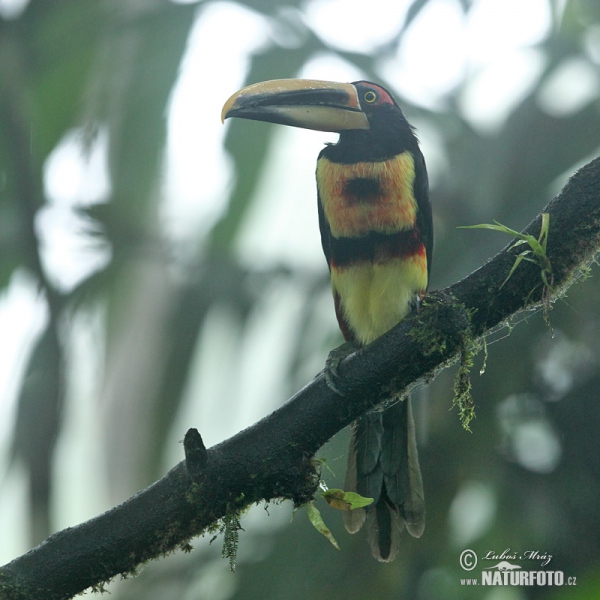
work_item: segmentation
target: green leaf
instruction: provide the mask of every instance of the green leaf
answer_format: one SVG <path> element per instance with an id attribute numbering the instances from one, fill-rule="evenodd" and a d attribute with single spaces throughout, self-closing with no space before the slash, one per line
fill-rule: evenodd
<path id="1" fill-rule="evenodd" d="M 346 492 L 340 489 L 330 489 L 321 494 L 328 504 L 335 509 L 348 511 L 367 506 L 373 503 L 373 498 L 366 498 L 355 492 Z"/>
<path id="2" fill-rule="evenodd" d="M 309 519 L 313 526 L 323 535 L 327 538 L 336 549 L 340 550 L 339 546 L 333 535 L 329 529 L 325 524 L 318 509 L 317 509 L 312 501 L 307 503 L 307 510 Z"/>
<path id="3" fill-rule="evenodd" d="M 531 249 L 522 251 L 517 257 L 508 275 L 500 287 L 501 289 L 510 278 L 523 259 L 538 265 L 541 270 L 541 277 L 544 284 L 547 288 L 552 289 L 548 282 L 548 276 L 552 277 L 552 268 L 546 252 L 549 229 L 549 213 L 542 213 L 542 221 L 539 238 L 536 238 L 532 235 L 527 235 L 520 233 L 505 226 L 496 221 L 494 225 L 490 224 L 481 224 L 470 226 L 460 226 L 457 228 L 474 229 L 487 229 L 506 233 L 516 238 L 513 244 L 513 248 L 527 243 Z M 533 254 L 535 258 L 528 258 L 529 254 Z"/>
<path id="4" fill-rule="evenodd" d="M 503 289 L 502 288 L 507 282 L 513 274 L 516 269 L 520 263 L 525 257 L 525 252 L 517 257 L 511 269 L 499 289 Z"/>
<path id="5" fill-rule="evenodd" d="M 491 230 L 498 231 L 509 234 L 515 237 L 524 238 L 522 234 L 503 225 L 496 221 L 494 221 L 495 225 L 489 224 L 481 224 L 469 226 L 458 226 L 458 228 L 471 229 L 487 229 Z"/>

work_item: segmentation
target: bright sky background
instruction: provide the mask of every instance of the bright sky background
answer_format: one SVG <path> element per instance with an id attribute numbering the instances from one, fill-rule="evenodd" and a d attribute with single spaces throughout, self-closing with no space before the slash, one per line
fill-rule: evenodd
<path id="1" fill-rule="evenodd" d="M 302 39 L 303 22 L 325 40 L 345 50 L 368 51 L 390 40 L 403 22 L 410 3 L 402 0 L 311 0 L 302 14 L 282 13 L 278 22 L 268 21 L 255 12 L 228 1 L 205 5 L 190 37 L 188 51 L 170 104 L 163 208 L 166 235 L 185 252 L 222 212 L 233 172 L 221 145 L 227 126 L 220 123 L 220 111 L 225 100 L 244 84 L 249 54 L 276 40 L 292 45 Z M 444 105 L 444 96 L 467 77 L 468 85 L 459 105 L 466 118 L 483 131 L 500 127 L 509 110 L 534 85 L 544 66 L 544 57 L 532 47 L 547 35 L 551 22 L 548 0 L 478 0 L 466 19 L 455 0 L 435 0 L 422 12 L 407 33 L 399 55 L 379 65 L 382 76 L 394 82 L 397 92 L 414 102 L 433 109 Z M 286 260 L 292 265 L 323 268 L 315 207 L 314 166 L 317 153 L 325 140 L 335 140 L 335 135 L 283 128 L 277 131 L 279 147 L 270 160 L 282 164 L 262 177 L 260 197 L 240 243 L 240 255 L 251 254 L 254 260 Z M 73 211 L 74 206 L 101 201 L 111 193 L 106 158 L 108 138 L 102 134 L 88 159 L 82 158 L 80 138 L 75 130 L 67 135 L 47 160 L 45 178 L 48 205 L 39 214 L 37 226 L 43 243 L 43 261 L 53 282 L 67 291 L 110 258 L 109 249 L 90 247 L 82 224 Z M 17 387 L 29 349 L 44 323 L 45 309 L 32 281 L 18 272 L 0 298 L 0 478 L 12 420 Z M 550 112 L 575 111 L 599 90 L 599 74 L 582 61 L 567 65 L 550 80 L 539 96 L 541 105 Z M 351 81 L 363 76 L 342 60 L 323 54 L 306 65 L 299 77 Z M 429 134 L 426 125 L 420 135 L 432 178 L 443 159 L 434 133 Z M 23 1 L 0 0 L 0 14 L 5 14 Z M 600 32 L 590 42 L 590 54 L 599 56 Z M 292 161 L 297 167 L 291 172 L 284 167 Z M 576 76 L 579 86 L 568 85 Z"/>

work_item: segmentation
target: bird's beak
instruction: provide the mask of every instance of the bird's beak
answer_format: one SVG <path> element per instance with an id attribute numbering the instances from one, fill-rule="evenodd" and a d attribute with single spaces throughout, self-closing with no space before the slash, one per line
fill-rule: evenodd
<path id="1" fill-rule="evenodd" d="M 226 118 L 233 117 L 263 121 L 322 131 L 335 132 L 346 130 L 370 129 L 369 121 L 361 108 L 356 87 L 348 83 L 339 83 L 315 80 L 291 79 L 281 79 L 253 84 L 237 92 L 228 99 L 223 108 L 221 117 L 223 122 Z"/>

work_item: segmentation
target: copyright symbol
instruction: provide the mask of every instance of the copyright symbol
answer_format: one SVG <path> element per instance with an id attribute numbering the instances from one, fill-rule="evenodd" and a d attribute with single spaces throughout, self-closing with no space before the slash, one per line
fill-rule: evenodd
<path id="1" fill-rule="evenodd" d="M 459 561 L 460 565 L 464 570 L 469 571 L 473 570 L 477 564 L 477 555 L 473 550 L 467 549 L 461 553 Z"/>

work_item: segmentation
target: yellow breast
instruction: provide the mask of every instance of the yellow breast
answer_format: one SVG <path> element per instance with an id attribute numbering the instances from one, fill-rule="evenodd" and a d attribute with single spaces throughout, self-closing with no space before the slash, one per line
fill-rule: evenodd
<path id="1" fill-rule="evenodd" d="M 339 295 L 342 312 L 360 344 L 368 344 L 400 322 L 409 312 L 416 296 L 424 293 L 427 287 L 427 260 L 424 250 L 408 258 L 397 258 L 382 264 L 363 262 L 339 269 L 331 268 L 331 281 L 333 293 Z"/>

